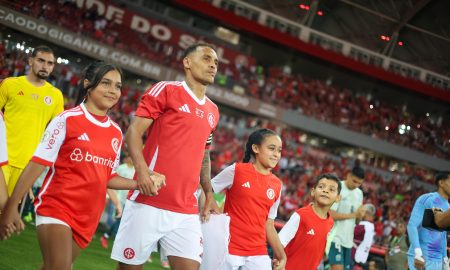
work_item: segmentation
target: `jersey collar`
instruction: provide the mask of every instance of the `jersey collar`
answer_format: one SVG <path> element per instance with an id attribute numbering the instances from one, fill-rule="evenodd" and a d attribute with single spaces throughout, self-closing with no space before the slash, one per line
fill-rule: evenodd
<path id="1" fill-rule="evenodd" d="M 104 122 L 101 122 L 99 121 L 89 113 L 84 104 L 85 103 L 81 103 L 80 106 L 84 113 L 87 119 L 94 124 L 101 127 L 105 127 L 105 128 L 110 126 L 111 124 L 109 117 L 108 116 L 108 120 Z"/>
<path id="2" fill-rule="evenodd" d="M 193 92 L 189 87 L 185 81 L 183 81 L 182 84 L 183 87 L 188 94 L 200 105 L 204 105 L 206 101 L 206 94 L 201 100 L 197 98 Z"/>

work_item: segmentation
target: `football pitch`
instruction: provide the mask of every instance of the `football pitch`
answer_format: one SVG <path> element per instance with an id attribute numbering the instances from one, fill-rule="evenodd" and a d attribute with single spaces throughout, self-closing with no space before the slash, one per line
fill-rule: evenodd
<path id="1" fill-rule="evenodd" d="M 0 270 L 36 270 L 40 268 L 42 261 L 34 225 L 26 224 L 26 229 L 19 236 L 15 235 L 6 241 L 0 241 Z M 89 247 L 83 250 L 75 262 L 72 270 L 112 270 L 116 269 L 116 262 L 109 258 L 111 251 L 112 244 L 111 242 L 108 249 L 102 248 L 99 239 L 100 235 L 96 234 Z M 163 269 L 159 263 L 159 253 L 153 253 L 152 255 L 153 263 L 145 263 L 144 270 L 158 270 Z"/>

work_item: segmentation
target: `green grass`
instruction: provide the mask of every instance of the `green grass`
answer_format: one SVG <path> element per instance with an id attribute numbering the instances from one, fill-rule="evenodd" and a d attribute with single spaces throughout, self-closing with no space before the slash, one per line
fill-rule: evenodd
<path id="1" fill-rule="evenodd" d="M 36 234 L 35 226 L 27 224 L 25 231 L 18 236 L 14 236 L 6 241 L 0 241 L 0 269 L 11 270 L 37 270 L 41 266 L 42 260 Z M 94 238 L 89 247 L 82 251 L 74 264 L 73 270 L 112 270 L 116 269 L 116 262 L 110 258 L 112 242 L 108 249 L 102 249 L 99 239 L 98 233 Z M 159 253 L 153 253 L 152 256 L 153 262 L 144 264 L 144 270 L 157 270 L 164 269 L 159 264 Z"/>

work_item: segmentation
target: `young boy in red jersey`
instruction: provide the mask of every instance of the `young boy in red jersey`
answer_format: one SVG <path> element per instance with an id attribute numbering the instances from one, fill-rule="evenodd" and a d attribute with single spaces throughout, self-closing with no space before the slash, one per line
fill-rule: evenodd
<path id="1" fill-rule="evenodd" d="M 298 209 L 291 217 L 279 233 L 280 240 L 285 248 L 287 258 L 286 270 L 300 269 L 307 270 L 316 270 L 324 254 L 328 234 L 332 229 L 334 222 L 329 212 L 330 208 L 335 202 L 340 200 L 341 183 L 337 176 L 330 174 L 322 174 L 317 177 L 315 184 L 311 192 L 313 202 L 308 206 Z"/>

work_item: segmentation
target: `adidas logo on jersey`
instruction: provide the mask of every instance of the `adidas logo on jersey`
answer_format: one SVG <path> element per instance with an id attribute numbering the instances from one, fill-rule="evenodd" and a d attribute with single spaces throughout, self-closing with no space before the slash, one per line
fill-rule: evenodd
<path id="1" fill-rule="evenodd" d="M 78 137 L 78 140 L 83 141 L 90 141 L 90 140 L 87 134 L 85 133 L 84 133 Z"/>
<path id="2" fill-rule="evenodd" d="M 312 229 L 306 233 L 309 235 L 315 235 L 315 233 L 313 229 Z"/>
<path id="3" fill-rule="evenodd" d="M 179 110 L 187 113 L 191 113 L 189 108 L 187 104 L 185 104 L 179 108 Z"/>
<path id="4" fill-rule="evenodd" d="M 18 92 L 17 95 L 19 95 L 23 96 L 24 94 L 22 90 Z"/>
<path id="5" fill-rule="evenodd" d="M 248 181 L 241 186 L 243 187 L 250 188 L 250 183 Z"/>

